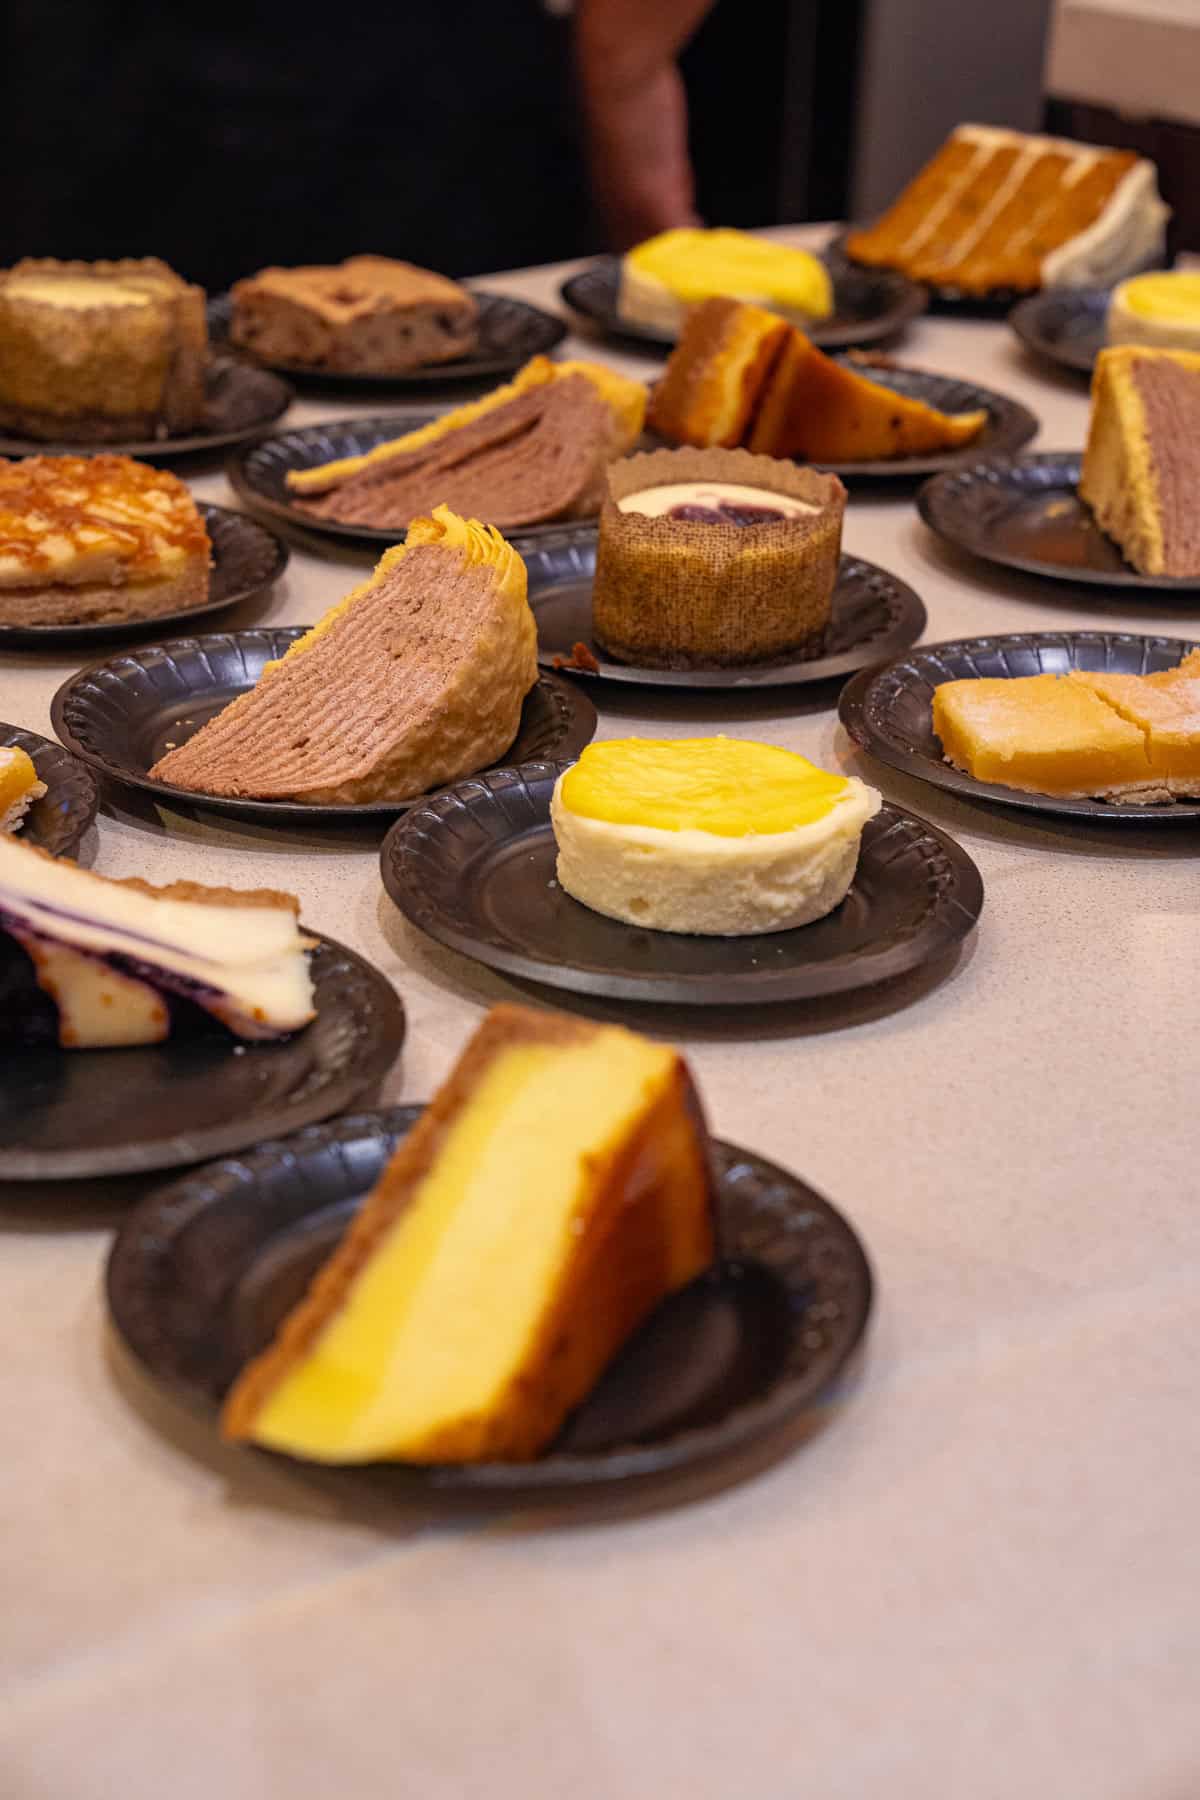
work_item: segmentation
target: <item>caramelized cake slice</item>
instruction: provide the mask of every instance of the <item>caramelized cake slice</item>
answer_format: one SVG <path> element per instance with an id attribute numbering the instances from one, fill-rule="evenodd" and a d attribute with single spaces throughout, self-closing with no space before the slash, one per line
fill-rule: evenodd
<path id="1" fill-rule="evenodd" d="M 506 1005 L 489 1013 L 451 1074 L 399 1148 L 336 1251 L 265 1351 L 242 1371 L 225 1404 L 224 1434 L 323 1462 L 524 1460 L 542 1451 L 654 1306 L 708 1267 L 715 1254 L 707 1133 L 687 1068 L 677 1053 L 624 1029 Z"/>
<path id="2" fill-rule="evenodd" d="M 526 566 L 498 532 L 438 507 L 431 518 L 414 520 L 404 544 L 386 551 L 371 578 L 334 607 L 280 659 L 267 665 L 255 687 L 222 710 L 187 742 L 169 751 L 150 771 L 153 777 L 199 792 L 335 804 L 406 799 L 480 769 L 500 757 L 517 736 L 523 699 L 537 679 L 536 628 L 526 597 Z"/>
<path id="3" fill-rule="evenodd" d="M 750 451 L 820 463 L 845 463 L 880 460 L 957 449 L 977 439 L 989 417 L 984 409 L 950 415 L 893 389 L 827 357 L 798 331 L 792 331 L 767 381 L 747 442 Z"/>
<path id="4" fill-rule="evenodd" d="M 55 1011 L 57 1039 L 62 1048 L 101 1048 L 161 1042 L 171 1030 L 170 996 L 179 996 L 206 1010 L 242 1039 L 265 1039 L 291 1034 L 314 1018 L 312 985 L 307 964 L 308 942 L 299 931 L 295 897 L 269 890 L 238 891 L 183 882 L 157 888 L 137 879 L 111 880 L 0 835 L 0 938 L 9 937 L 31 961 L 36 983 Z M 23 1035 L 10 999 L 3 1020 L 6 1032 Z"/>
<path id="5" fill-rule="evenodd" d="M 270 267 L 232 286 L 231 339 L 268 362 L 293 363 L 346 372 L 394 373 L 463 356 L 477 345 L 478 304 L 472 295 L 455 281 L 405 262 L 377 255 L 358 255 L 336 266 Z"/>
<path id="6" fill-rule="evenodd" d="M 201 605 L 208 598 L 211 546 L 205 523 L 187 488 L 176 476 L 118 455 L 103 454 L 92 457 L 36 457 L 0 462 L 0 624 L 31 626 L 123 621 Z"/>
<path id="7" fill-rule="evenodd" d="M 191 429 L 203 423 L 206 411 L 205 376 L 208 346 L 204 292 L 183 280 L 156 258 L 89 263 L 29 258 L 0 273 L 0 425 L 43 440 L 61 436 L 94 441 Z"/>
<path id="8" fill-rule="evenodd" d="M 1200 352 L 1122 346 L 1104 349 L 1098 357 L 1092 383 L 1089 427 L 1078 491 L 1131 566 L 1147 576 L 1200 577 L 1200 518 L 1194 501 L 1200 473 Z"/>
<path id="9" fill-rule="evenodd" d="M 0 746 L 0 835 L 17 831 L 31 805 L 47 791 L 45 784 L 39 780 L 35 766 L 26 752 L 18 746 Z"/>
<path id="10" fill-rule="evenodd" d="M 851 257 L 865 264 L 898 268 L 915 279 L 980 295 L 996 289 L 1107 285 L 1162 256 L 1168 211 L 1159 196 L 1154 165 L 1130 153 L 987 126 L 961 125 L 873 227 L 848 234 L 846 248 Z"/>
<path id="11" fill-rule="evenodd" d="M 702 448 L 733 448 L 744 443 L 768 378 L 792 330 L 778 315 L 734 300 L 716 298 L 689 309 L 679 341 L 652 395 L 647 420 L 650 428 L 671 442 Z"/>

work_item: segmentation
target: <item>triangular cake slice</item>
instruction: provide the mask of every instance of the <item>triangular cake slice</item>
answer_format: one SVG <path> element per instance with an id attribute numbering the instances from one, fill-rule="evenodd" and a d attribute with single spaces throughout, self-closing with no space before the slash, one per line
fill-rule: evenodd
<path id="1" fill-rule="evenodd" d="M 713 298 L 689 308 L 678 343 L 652 395 L 647 421 L 651 429 L 669 442 L 701 448 L 733 448 L 744 445 L 768 378 L 791 332 L 786 320 L 762 308 L 725 298 Z"/>
<path id="2" fill-rule="evenodd" d="M 622 1028 L 504 1005 L 489 1014 L 444 1085 L 400 1146 L 334 1254 L 266 1351 L 242 1371 L 223 1408 L 225 1435 L 322 1462 L 522 1460 L 538 1455 L 655 1305 L 704 1270 L 714 1258 L 712 1191 L 707 1138 L 695 1091 L 679 1054 Z"/>
<path id="3" fill-rule="evenodd" d="M 525 564 L 498 532 L 438 507 L 431 518 L 413 521 L 404 544 L 386 551 L 371 578 L 333 608 L 279 660 L 268 664 L 255 687 L 220 712 L 189 741 L 168 752 L 149 772 L 154 778 L 198 792 L 334 804 L 403 800 L 486 767 L 509 749 L 518 731 L 523 698 L 537 680 L 536 627 L 527 601 Z"/>
<path id="4" fill-rule="evenodd" d="M 40 1036 L 39 1021 L 50 1015 L 53 1033 L 62 1048 L 99 1048 L 160 1042 L 170 1034 L 172 995 L 198 1005 L 243 1039 L 266 1039 L 291 1034 L 315 1017 L 307 954 L 310 943 L 299 930 L 295 897 L 270 890 L 241 891 L 182 882 L 156 888 L 138 879 L 111 880 L 0 835 L 0 948 L 11 939 L 32 966 L 32 979 L 22 981 L 9 953 L 0 959 L 4 1035 Z"/>
<path id="5" fill-rule="evenodd" d="M 1200 577 L 1200 519 L 1194 499 L 1200 474 L 1200 352 L 1121 346 L 1101 350 L 1093 376 L 1089 427 L 1078 493 L 1131 566 L 1147 576 Z"/>
<path id="6" fill-rule="evenodd" d="M 801 333 L 793 328 L 766 385 L 747 442 L 752 452 L 820 463 L 847 463 L 882 460 L 958 449 L 976 440 L 988 419 L 986 410 L 978 409 L 956 414 L 946 413 L 826 356 Z"/>

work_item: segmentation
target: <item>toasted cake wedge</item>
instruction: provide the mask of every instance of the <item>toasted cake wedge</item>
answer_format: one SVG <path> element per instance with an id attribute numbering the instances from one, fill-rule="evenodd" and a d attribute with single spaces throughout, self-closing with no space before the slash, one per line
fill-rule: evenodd
<path id="1" fill-rule="evenodd" d="M 156 764 L 150 774 L 178 786 L 212 794 L 344 804 L 409 798 L 478 770 L 502 756 L 517 735 L 523 699 L 537 679 L 536 628 L 527 600 L 525 564 L 497 532 L 438 507 L 431 518 L 414 520 L 405 543 L 386 552 L 371 578 L 334 607 L 278 661 L 268 664 L 257 684 Z"/>
<path id="2" fill-rule="evenodd" d="M 777 314 L 729 299 L 714 298 L 689 309 L 679 341 L 652 396 L 647 421 L 651 429 L 670 442 L 698 447 L 732 448 L 744 445 L 770 374 L 792 330 Z"/>
<path id="3" fill-rule="evenodd" d="M 695 1091 L 679 1054 L 619 1027 L 504 1005 L 489 1013 L 449 1077 L 396 1153 L 307 1295 L 282 1322 L 270 1347 L 243 1370 L 225 1402 L 225 1435 L 326 1463 L 523 1460 L 542 1451 L 655 1304 L 705 1270 L 716 1254 L 707 1138 Z"/>
<path id="4" fill-rule="evenodd" d="M 120 455 L 102 454 L 91 457 L 36 457 L 0 462 L 0 624 L 31 626 L 121 622 L 202 605 L 209 594 L 211 545 L 204 519 L 186 486 L 175 476 Z"/>
<path id="5" fill-rule="evenodd" d="M 208 1012 L 242 1039 L 266 1039 L 291 1034 L 315 1017 L 306 941 L 297 924 L 298 903 L 293 896 L 268 890 L 241 891 L 182 882 L 156 888 L 138 879 L 112 880 L 0 834 L 0 938 L 20 947 L 33 967 L 33 982 L 14 982 L 12 968 L 4 965 L 3 1035 L 37 1035 L 38 1013 L 52 1013 L 57 1041 L 62 1048 L 103 1048 L 160 1042 L 171 1033 L 171 997 L 184 998 Z"/>

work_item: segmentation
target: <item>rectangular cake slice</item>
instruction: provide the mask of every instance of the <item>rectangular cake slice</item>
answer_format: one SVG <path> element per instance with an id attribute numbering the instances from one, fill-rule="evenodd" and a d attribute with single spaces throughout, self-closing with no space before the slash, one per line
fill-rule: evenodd
<path id="1" fill-rule="evenodd" d="M 276 1038 L 300 1029 L 314 1017 L 312 985 L 307 962 L 308 942 L 299 930 L 295 897 L 269 890 L 237 891 L 184 882 L 156 888 L 135 878 L 113 881 L 0 835 L 0 935 L 12 938 L 32 961 L 37 983 L 57 1011 L 57 1037 L 62 1048 L 98 1048 L 163 1041 L 171 1030 L 169 996 L 190 1000 L 244 1039 Z M 20 1022 L 5 1018 L 7 1029 Z"/>
<path id="2" fill-rule="evenodd" d="M 1163 783 L 1153 772 L 1142 729 L 1122 717 L 1088 686 L 1067 677 L 1045 674 L 1021 679 L 965 679 L 940 684 L 933 693 L 932 722 L 947 761 L 980 781 L 1061 797 L 1118 796 L 1149 801 L 1168 798 Z"/>
<path id="3" fill-rule="evenodd" d="M 225 1434 L 323 1462 L 522 1460 L 543 1449 L 655 1304 L 708 1267 L 714 1255 L 711 1177 L 704 1125 L 686 1067 L 675 1052 L 621 1028 L 504 1005 L 491 1013 L 366 1200 L 341 1244 L 264 1353 L 243 1371 L 226 1401 Z"/>
<path id="4" fill-rule="evenodd" d="M 396 259 L 360 254 L 336 266 L 271 267 L 233 285 L 231 339 L 267 362 L 293 363 L 353 373 L 392 373 L 460 357 L 475 347 L 479 304 L 467 290 L 445 277 Z"/>
<path id="5" fill-rule="evenodd" d="M 1087 686 L 1124 719 L 1141 731 L 1153 775 L 1175 796 L 1200 795 L 1200 679 L 1181 677 L 1168 684 L 1137 675 L 1077 671 L 1071 678 Z"/>

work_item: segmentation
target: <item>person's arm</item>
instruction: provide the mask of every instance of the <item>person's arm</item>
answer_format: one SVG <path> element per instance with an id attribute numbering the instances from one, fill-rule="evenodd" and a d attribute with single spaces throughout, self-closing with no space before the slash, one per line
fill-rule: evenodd
<path id="1" fill-rule="evenodd" d="M 698 224 L 688 146 L 686 97 L 676 58 L 710 10 L 713 0 L 578 0 L 575 27 L 576 61 L 587 128 L 589 161 L 593 190 L 615 248 L 622 249 L 668 227 Z"/>

